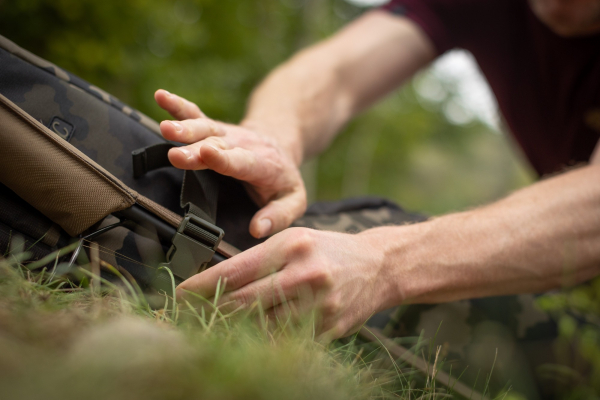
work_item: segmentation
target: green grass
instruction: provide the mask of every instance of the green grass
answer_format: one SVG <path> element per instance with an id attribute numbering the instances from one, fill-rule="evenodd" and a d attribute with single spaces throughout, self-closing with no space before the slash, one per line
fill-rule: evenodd
<path id="1" fill-rule="evenodd" d="M 443 394 L 443 389 L 432 390 L 432 385 L 409 368 L 390 359 L 388 353 L 377 344 L 360 345 L 354 340 L 324 344 L 314 341 L 311 321 L 299 324 L 282 321 L 272 324 L 245 311 L 226 316 L 219 313 L 207 313 L 165 300 L 165 309 L 151 309 L 133 285 L 90 284 L 91 273 L 80 268 L 81 283 L 77 286 L 67 279 L 40 269 L 32 271 L 21 264 L 26 257 L 9 257 L 0 260 L 0 385 L 3 399 L 128 399 L 357 399 L 420 398 L 433 399 Z"/>

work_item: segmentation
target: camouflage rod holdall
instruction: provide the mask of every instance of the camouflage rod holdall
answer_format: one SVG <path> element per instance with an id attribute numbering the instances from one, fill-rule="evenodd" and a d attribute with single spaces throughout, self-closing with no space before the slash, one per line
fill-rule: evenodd
<path id="1" fill-rule="evenodd" d="M 256 243 L 241 226 L 246 226 L 256 209 L 238 181 L 207 171 L 179 171 L 168 167 L 167 151 L 176 144 L 165 141 L 160 134 L 157 123 L 127 106 L 100 89 L 20 48 L 0 35 L 0 246 L 5 253 L 12 236 L 17 234 L 25 238 L 27 249 L 39 258 L 79 238 L 84 248 L 92 239 L 100 244 L 100 258 L 116 267 L 122 267 L 143 285 L 149 285 L 157 278 L 155 267 L 163 262 L 168 265 L 178 280 L 186 279 L 211 263 L 217 262 L 238 252 L 236 248 L 222 241 L 225 229 L 235 234 L 230 235 L 244 249 Z M 228 217 L 221 229 L 217 208 Z"/>
<path id="2" fill-rule="evenodd" d="M 84 249 L 93 241 L 99 243 L 100 259 L 117 268 L 126 271 L 143 287 L 166 286 L 169 277 L 157 273 L 156 266 L 166 263 L 179 281 L 223 259 L 261 242 L 248 234 L 248 225 L 257 208 L 239 181 L 208 171 L 182 171 L 171 167 L 167 157 L 168 150 L 177 144 L 163 140 L 157 123 L 89 83 L 19 47 L 0 35 L 0 248 L 4 254 L 12 237 L 17 234 L 25 239 L 28 250 L 38 259 L 78 238 Z M 293 225 L 355 233 L 376 226 L 402 223 L 423 219 L 404 212 L 394 204 L 379 198 L 362 198 L 333 204 L 322 203 L 311 206 L 306 215 Z M 237 247 L 221 241 L 225 232 L 228 241 Z"/>

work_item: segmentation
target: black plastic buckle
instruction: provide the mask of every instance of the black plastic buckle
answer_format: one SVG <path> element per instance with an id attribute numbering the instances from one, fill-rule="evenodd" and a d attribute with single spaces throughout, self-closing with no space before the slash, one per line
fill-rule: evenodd
<path id="1" fill-rule="evenodd" d="M 172 245 L 167 254 L 167 261 L 166 266 L 177 276 L 183 279 L 186 279 L 203 270 L 212 259 L 225 232 L 216 226 L 192 214 L 187 214 L 184 218 L 172 240 Z"/>

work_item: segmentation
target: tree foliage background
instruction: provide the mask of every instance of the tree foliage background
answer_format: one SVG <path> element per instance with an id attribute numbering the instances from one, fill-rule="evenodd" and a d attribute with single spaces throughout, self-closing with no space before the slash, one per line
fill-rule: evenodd
<path id="1" fill-rule="evenodd" d="M 68 0 L 0 0 L 0 33 L 19 45 L 107 90 L 135 108 L 158 120 L 169 117 L 154 104 L 153 92 L 161 87 L 195 101 L 208 116 L 234 123 L 242 118 L 246 100 L 251 90 L 271 69 L 301 48 L 328 35 L 365 11 L 343 0 L 130 0 L 126 1 Z M 505 136 L 477 120 L 459 126 L 449 122 L 442 111 L 445 103 L 452 100 L 452 91 L 439 102 L 423 100 L 411 82 L 372 109 L 350 123 L 329 150 L 303 167 L 310 199 L 333 199 L 364 194 L 381 195 L 392 199 L 412 210 L 430 213 L 441 213 L 481 204 L 496 199 L 531 180 L 531 173 L 514 155 Z"/>

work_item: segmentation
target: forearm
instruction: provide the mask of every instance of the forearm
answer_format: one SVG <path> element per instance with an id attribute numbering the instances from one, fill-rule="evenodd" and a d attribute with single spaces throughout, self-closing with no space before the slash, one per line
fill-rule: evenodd
<path id="1" fill-rule="evenodd" d="M 272 137 L 300 164 L 304 158 L 318 153 L 326 148 L 335 135 L 350 118 L 396 87 L 433 59 L 435 55 L 433 47 L 424 33 L 413 23 L 405 18 L 393 16 L 381 11 L 373 11 L 355 21 L 328 40 L 304 50 L 270 74 L 251 96 L 246 116 L 241 124 Z"/>
<path id="2" fill-rule="evenodd" d="M 380 228 L 367 231 L 370 242 L 379 242 L 387 281 L 394 282 L 386 291 L 386 306 L 404 302 L 433 303 L 488 296 L 541 292 L 564 285 L 579 283 L 600 274 L 600 165 L 593 165 L 569 172 L 535 184 L 491 205 L 470 211 L 443 216 L 424 223 L 398 228 Z"/>
<path id="3" fill-rule="evenodd" d="M 326 146 L 334 135 L 351 116 L 348 98 L 344 93 L 338 72 L 338 60 L 328 57 L 324 54 L 329 44 L 323 43 L 302 52 L 272 72 L 254 92 L 250 100 L 247 113 L 242 125 L 274 138 L 299 166 L 305 156 L 318 151 Z"/>

